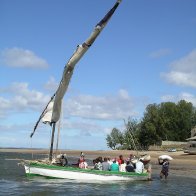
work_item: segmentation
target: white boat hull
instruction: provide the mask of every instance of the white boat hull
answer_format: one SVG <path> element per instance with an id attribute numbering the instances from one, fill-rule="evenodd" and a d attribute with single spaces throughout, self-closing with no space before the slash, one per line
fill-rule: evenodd
<path id="1" fill-rule="evenodd" d="M 24 165 L 25 167 L 25 171 L 27 175 L 36 175 L 48 177 L 66 179 L 76 180 L 87 181 L 106 181 L 110 182 L 115 181 L 121 181 L 140 180 L 145 180 L 148 178 L 145 176 L 129 176 L 111 175 L 102 175 L 98 174 L 81 172 L 75 171 L 71 171 L 54 169 L 46 168 L 33 167 L 33 166 Z"/>

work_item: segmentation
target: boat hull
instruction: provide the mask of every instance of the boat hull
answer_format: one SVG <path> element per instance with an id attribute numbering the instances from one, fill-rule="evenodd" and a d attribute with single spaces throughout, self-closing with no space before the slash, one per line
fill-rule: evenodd
<path id="1" fill-rule="evenodd" d="M 53 178 L 69 179 L 73 180 L 90 181 L 106 181 L 110 182 L 115 181 L 122 181 L 141 180 L 147 180 L 147 174 L 142 174 L 130 173 L 126 172 L 126 174 L 123 172 L 116 172 L 91 170 L 90 169 L 86 170 L 76 168 L 64 167 L 54 167 L 50 166 L 28 165 L 24 165 L 26 174 L 31 176 L 32 175 L 36 175 L 48 177 Z"/>

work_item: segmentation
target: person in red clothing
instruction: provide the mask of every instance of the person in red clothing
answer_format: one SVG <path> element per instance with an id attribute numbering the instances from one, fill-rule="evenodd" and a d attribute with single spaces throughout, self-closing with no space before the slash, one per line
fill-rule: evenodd
<path id="1" fill-rule="evenodd" d="M 79 164 L 85 161 L 84 158 L 84 154 L 85 153 L 81 152 L 80 157 L 78 160 L 78 167 L 79 165 Z"/>
<path id="2" fill-rule="evenodd" d="M 123 155 L 120 155 L 118 160 L 118 164 L 121 165 L 123 163 L 121 162 L 125 162 L 124 161 Z"/>

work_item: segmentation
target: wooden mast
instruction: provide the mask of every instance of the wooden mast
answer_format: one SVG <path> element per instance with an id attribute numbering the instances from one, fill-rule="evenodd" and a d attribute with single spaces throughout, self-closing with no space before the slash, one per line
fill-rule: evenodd
<path id="1" fill-rule="evenodd" d="M 54 136 L 56 123 L 54 123 L 56 122 L 52 123 L 52 130 L 51 143 L 49 156 L 49 160 L 51 163 L 53 155 L 53 150 Z"/>

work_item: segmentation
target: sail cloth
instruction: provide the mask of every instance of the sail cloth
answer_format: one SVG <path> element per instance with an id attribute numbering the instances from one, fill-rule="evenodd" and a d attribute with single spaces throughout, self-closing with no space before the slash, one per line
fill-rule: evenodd
<path id="1" fill-rule="evenodd" d="M 117 0 L 113 7 L 95 27 L 92 33 L 91 34 L 83 44 L 77 46 L 77 48 L 70 59 L 69 60 L 64 69 L 62 78 L 58 88 L 56 92 L 47 105 L 45 109 L 42 113 L 37 123 L 31 136 L 32 137 L 41 119 L 44 123 L 51 123 L 49 124 L 55 123 L 59 120 L 61 111 L 62 100 L 67 89 L 72 75 L 74 70 L 75 66 L 88 49 L 94 42 L 97 37 L 106 25 L 109 20 L 121 2 L 121 0 Z"/>

